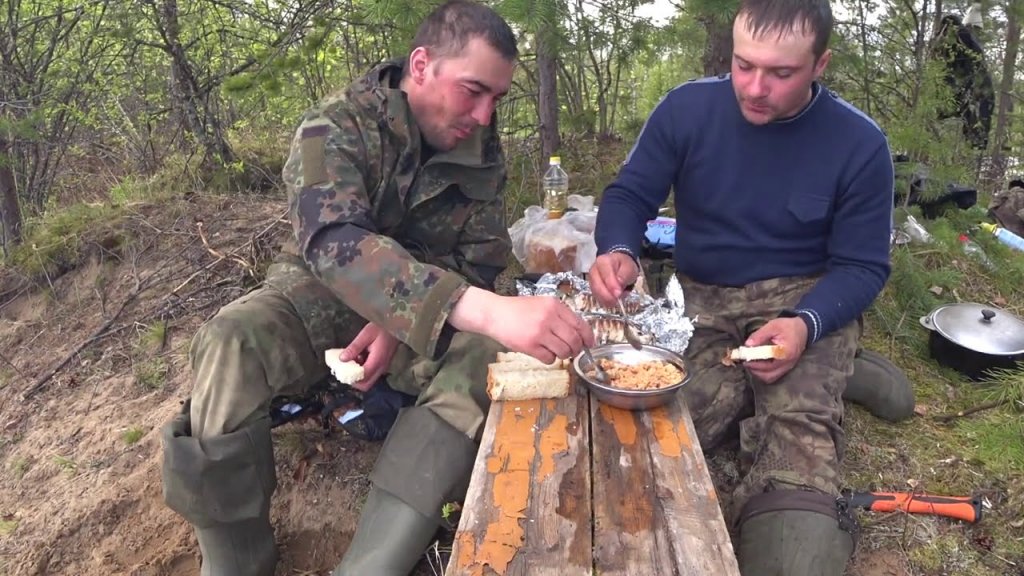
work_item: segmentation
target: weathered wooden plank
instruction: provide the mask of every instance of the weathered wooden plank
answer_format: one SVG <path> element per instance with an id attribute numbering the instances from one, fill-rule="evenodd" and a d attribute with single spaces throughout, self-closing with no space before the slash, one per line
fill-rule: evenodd
<path id="1" fill-rule="evenodd" d="M 454 539 L 452 555 L 446 572 L 448 576 L 490 575 L 592 575 L 592 558 L 589 442 L 589 420 L 587 396 L 571 394 L 569 398 L 492 403 L 467 495 L 462 517 Z"/>
<path id="2" fill-rule="evenodd" d="M 637 412 L 622 410 L 591 400 L 593 468 L 595 572 L 604 575 L 738 575 L 739 571 L 721 510 L 685 403 L 680 396 L 678 401 L 659 409 Z"/>

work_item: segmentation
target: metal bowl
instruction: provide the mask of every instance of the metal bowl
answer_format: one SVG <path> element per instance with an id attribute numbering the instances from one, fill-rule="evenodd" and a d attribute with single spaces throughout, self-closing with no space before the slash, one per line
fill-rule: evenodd
<path id="1" fill-rule="evenodd" d="M 675 399 L 676 394 L 690 379 L 690 374 L 682 357 L 667 349 L 647 344 L 640 350 L 634 349 L 630 344 L 616 343 L 597 346 L 590 350 L 596 362 L 606 358 L 629 364 L 658 360 L 671 363 L 680 369 L 684 375 L 682 381 L 666 387 L 650 390 L 634 390 L 618 388 L 600 383 L 587 374 L 592 365 L 583 352 L 575 357 L 573 363 L 574 370 L 596 398 L 602 403 L 629 410 L 644 410 L 664 405 Z"/>

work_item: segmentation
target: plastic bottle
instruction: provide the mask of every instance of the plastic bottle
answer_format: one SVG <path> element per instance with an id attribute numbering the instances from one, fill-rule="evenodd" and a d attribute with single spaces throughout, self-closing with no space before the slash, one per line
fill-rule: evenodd
<path id="1" fill-rule="evenodd" d="M 1024 251 L 1024 239 L 1011 231 L 990 223 L 984 222 L 980 224 L 981 228 L 991 233 L 1004 244 L 1017 250 Z"/>
<path id="2" fill-rule="evenodd" d="M 561 167 L 560 156 L 551 156 L 549 163 L 549 167 L 543 177 L 544 207 L 547 211 L 549 219 L 560 219 L 567 209 L 568 187 L 568 175 Z"/>
<path id="3" fill-rule="evenodd" d="M 995 266 L 985 253 L 980 246 L 975 243 L 965 234 L 961 234 L 959 237 L 964 252 L 971 257 L 975 259 L 984 266 L 990 270 L 994 270 Z"/>

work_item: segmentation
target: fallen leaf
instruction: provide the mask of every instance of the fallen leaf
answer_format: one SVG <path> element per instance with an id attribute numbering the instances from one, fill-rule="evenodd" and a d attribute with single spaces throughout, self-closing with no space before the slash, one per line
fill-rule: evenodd
<path id="1" fill-rule="evenodd" d="M 1001 297 L 997 297 L 993 299 L 993 303 L 998 306 L 1004 307 L 1007 306 L 1007 302 L 1005 298 Z"/>
<path id="2" fill-rule="evenodd" d="M 906 482 L 908 486 L 912 489 L 916 489 L 919 485 L 919 481 L 915 479 L 907 479 Z"/>
<path id="3" fill-rule="evenodd" d="M 916 405 L 913 411 L 916 415 L 921 416 L 925 416 L 930 412 L 930 407 L 926 405 Z"/>
<path id="4" fill-rule="evenodd" d="M 928 290 L 932 293 L 937 296 L 941 296 L 944 290 L 941 286 L 936 285 L 929 288 Z"/>
<path id="5" fill-rule="evenodd" d="M 1010 526 L 1014 528 L 1019 528 L 1017 529 L 1024 527 L 1024 519 L 1019 519 L 1010 522 Z"/>

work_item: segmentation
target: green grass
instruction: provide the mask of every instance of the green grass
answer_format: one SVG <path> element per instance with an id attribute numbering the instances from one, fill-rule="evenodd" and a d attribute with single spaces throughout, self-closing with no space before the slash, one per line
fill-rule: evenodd
<path id="1" fill-rule="evenodd" d="M 56 455 L 53 459 L 54 464 L 58 466 L 66 475 L 71 476 L 77 474 L 79 464 L 72 459 L 64 456 Z"/>
<path id="2" fill-rule="evenodd" d="M 145 430 L 138 426 L 134 426 L 125 430 L 121 434 L 121 438 L 126 445 L 130 446 L 139 442 L 145 434 Z"/>
<path id="3" fill-rule="evenodd" d="M 19 457 L 11 461 L 9 465 L 9 469 L 13 477 L 18 480 L 24 477 L 30 467 L 30 463 L 28 459 L 23 457 Z"/>
<path id="4" fill-rule="evenodd" d="M 149 391 L 161 389 L 165 383 L 169 367 L 165 361 L 159 357 L 154 357 L 136 362 L 133 366 L 133 370 L 136 383 L 144 389 Z"/>
<path id="5" fill-rule="evenodd" d="M 18 520 L 13 520 L 0 519 L 0 537 L 8 536 L 13 533 L 16 529 L 18 524 Z"/>

